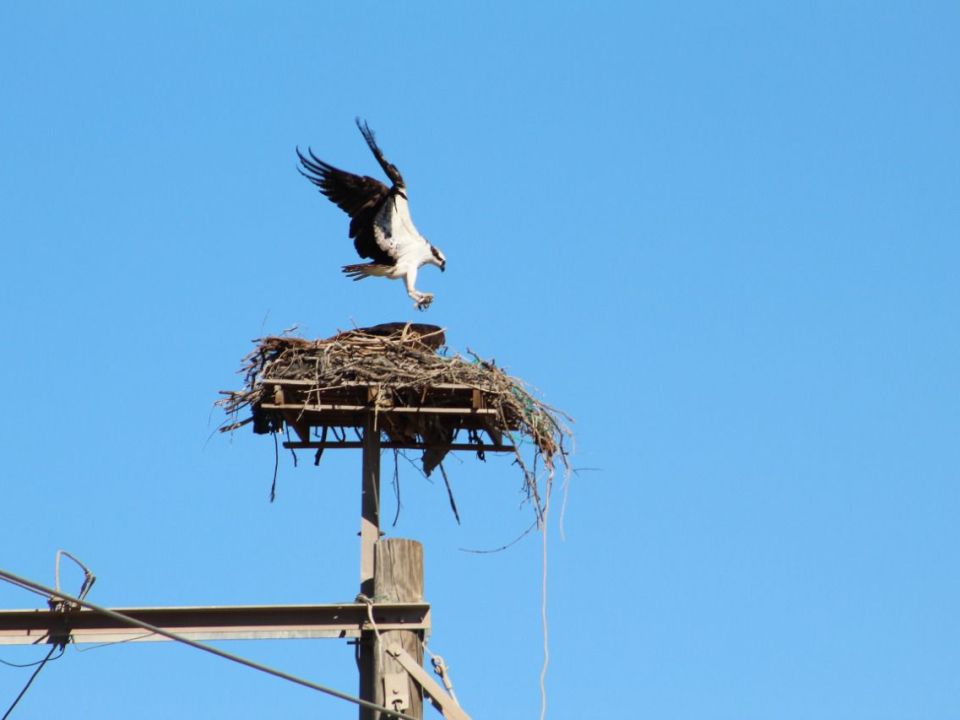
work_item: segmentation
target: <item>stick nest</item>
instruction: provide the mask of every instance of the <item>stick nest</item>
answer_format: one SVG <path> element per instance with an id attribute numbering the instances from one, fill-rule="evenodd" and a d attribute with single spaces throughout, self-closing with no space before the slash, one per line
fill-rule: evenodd
<path id="1" fill-rule="evenodd" d="M 290 336 L 271 336 L 254 341 L 258 346 L 244 358 L 240 372 L 245 378 L 243 390 L 225 391 L 218 403 L 229 417 L 220 430 L 227 433 L 251 422 L 256 433 L 280 432 L 285 427 L 295 429 L 302 440 L 315 437 L 326 443 L 328 430 L 341 442 L 350 428 L 363 427 L 363 418 L 375 412 L 378 429 L 392 442 L 423 447 L 422 466 L 427 475 L 440 466 L 452 443 L 475 445 L 478 457 L 484 460 L 484 448 L 511 451 L 523 478 L 523 488 L 539 519 L 543 520 L 556 467 L 569 471 L 568 454 L 572 439 L 568 416 L 538 400 L 524 382 L 468 350 L 468 357 L 444 353 L 444 333 L 436 326 L 392 323 L 341 333 L 327 339 L 313 340 Z"/>

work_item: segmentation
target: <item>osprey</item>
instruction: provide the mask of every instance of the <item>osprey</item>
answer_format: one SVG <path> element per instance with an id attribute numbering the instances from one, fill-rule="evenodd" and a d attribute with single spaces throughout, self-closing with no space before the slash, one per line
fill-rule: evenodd
<path id="1" fill-rule="evenodd" d="M 307 158 L 296 148 L 303 169 L 297 169 L 327 197 L 350 216 L 349 237 L 354 240 L 355 249 L 362 258 L 369 258 L 372 262 L 343 266 L 342 271 L 354 281 L 373 276 L 404 280 L 407 292 L 418 310 L 426 310 L 434 299 L 432 294 L 419 292 L 415 287 L 418 268 L 429 263 L 445 270 L 445 257 L 439 249 L 433 246 L 418 232 L 411 219 L 404 180 L 397 168 L 386 160 L 367 124 L 357 118 L 356 124 L 376 159 L 393 184 L 390 188 L 372 177 L 355 175 L 337 168 L 317 158 L 309 148 Z"/>

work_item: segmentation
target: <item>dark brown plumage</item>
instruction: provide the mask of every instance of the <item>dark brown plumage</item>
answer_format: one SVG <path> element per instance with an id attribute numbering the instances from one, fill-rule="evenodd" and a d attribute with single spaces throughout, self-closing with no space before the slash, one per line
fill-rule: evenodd
<path id="1" fill-rule="evenodd" d="M 395 260 L 377 243 L 372 231 L 375 219 L 383 204 L 395 193 L 406 197 L 404 181 L 398 169 L 386 160 L 367 124 L 357 119 L 356 123 L 376 159 L 393 183 L 390 188 L 375 178 L 353 174 L 335 167 L 316 157 L 309 147 L 307 152 L 309 157 L 304 156 L 297 147 L 296 151 L 303 168 L 297 170 L 312 183 L 317 186 L 324 195 L 350 216 L 349 237 L 353 239 L 355 248 L 360 256 L 384 264 L 393 264 Z"/>

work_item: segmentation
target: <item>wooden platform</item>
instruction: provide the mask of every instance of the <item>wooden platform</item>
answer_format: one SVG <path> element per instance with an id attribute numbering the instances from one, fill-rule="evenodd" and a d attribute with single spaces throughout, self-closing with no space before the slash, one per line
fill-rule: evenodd
<path id="1" fill-rule="evenodd" d="M 452 450 L 493 451 L 513 451 L 513 445 L 505 440 L 500 428 L 518 429 L 504 422 L 483 391 L 469 386 L 437 383 L 419 392 L 410 388 L 396 388 L 360 383 L 348 383 L 328 388 L 319 388 L 310 380 L 266 377 L 261 379 L 265 400 L 253 406 L 254 431 L 258 433 L 275 432 L 289 427 L 300 440 L 284 442 L 284 447 L 294 449 L 358 448 L 363 446 L 358 433 L 355 440 L 350 440 L 351 430 L 363 428 L 369 415 L 374 415 L 377 428 L 389 438 L 380 445 L 384 448 L 423 449 L 442 447 Z M 464 441 L 454 441 L 462 435 Z"/>

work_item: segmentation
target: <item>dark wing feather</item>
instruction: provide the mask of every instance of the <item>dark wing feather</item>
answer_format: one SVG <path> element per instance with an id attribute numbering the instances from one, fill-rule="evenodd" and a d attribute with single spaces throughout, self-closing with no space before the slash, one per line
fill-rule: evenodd
<path id="1" fill-rule="evenodd" d="M 378 180 L 367 176 L 359 176 L 339 169 L 319 159 L 308 149 L 309 158 L 296 149 L 302 167 L 297 170 L 312 183 L 328 198 L 351 217 L 349 234 L 359 255 L 379 263 L 392 264 L 395 260 L 377 244 L 372 231 L 374 219 L 382 204 L 392 191 Z"/>
<path id="2" fill-rule="evenodd" d="M 308 149 L 309 158 L 305 157 L 297 147 L 297 153 L 303 169 L 297 168 L 307 179 L 319 188 L 322 193 L 353 218 L 367 209 L 376 206 L 389 192 L 389 188 L 376 179 L 366 176 L 359 176 L 339 169 L 319 159 Z"/>
<path id="3" fill-rule="evenodd" d="M 373 133 L 366 122 L 356 118 L 356 123 L 359 129 L 373 154 L 384 171 L 393 183 L 396 188 L 405 189 L 405 183 L 398 169 L 386 160 L 382 152 L 377 144 Z"/>

